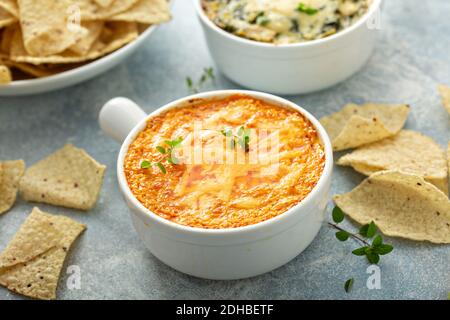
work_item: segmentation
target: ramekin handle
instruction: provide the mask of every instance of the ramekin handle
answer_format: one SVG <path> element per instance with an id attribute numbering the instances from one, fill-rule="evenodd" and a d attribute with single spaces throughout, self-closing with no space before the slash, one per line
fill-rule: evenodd
<path id="1" fill-rule="evenodd" d="M 99 124 L 103 132 L 104 132 L 118 142 L 122 143 L 130 132 L 138 123 L 144 119 L 147 115 L 136 103 L 129 99 L 122 97 L 116 97 L 105 103 L 99 114 Z"/>

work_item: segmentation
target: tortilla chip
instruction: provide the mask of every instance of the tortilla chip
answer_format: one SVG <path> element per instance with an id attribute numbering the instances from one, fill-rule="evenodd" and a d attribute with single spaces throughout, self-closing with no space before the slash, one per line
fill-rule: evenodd
<path id="1" fill-rule="evenodd" d="M 110 6 L 113 2 L 115 0 L 95 0 L 96 3 L 102 7 L 106 7 Z"/>
<path id="2" fill-rule="evenodd" d="M 395 170 L 420 176 L 429 182 L 434 184 L 445 193 L 448 194 L 448 172 L 445 153 L 437 143 L 433 139 L 418 132 L 409 130 L 403 130 L 395 136 L 361 147 L 350 153 L 340 158 L 337 163 L 344 166 L 351 166 L 357 171 L 366 175 L 370 175 L 376 172 L 386 170 Z"/>
<path id="3" fill-rule="evenodd" d="M 82 23 L 82 27 L 87 30 L 87 34 L 70 47 L 68 49 L 78 55 L 83 56 L 87 54 L 96 40 L 98 39 L 102 31 L 104 24 L 102 21 L 90 21 Z"/>
<path id="4" fill-rule="evenodd" d="M 360 106 L 353 104 L 348 104 L 340 111 L 329 116 L 325 117 L 320 120 L 323 125 L 330 136 L 335 151 L 351 148 L 378 141 L 396 134 L 401 130 L 406 121 L 409 111 L 409 105 L 393 105 L 373 104 L 369 103 Z"/>
<path id="5" fill-rule="evenodd" d="M 15 17 L 8 12 L 4 10 L 0 7 L 0 28 L 2 28 L 13 24 L 18 21 L 17 20 Z"/>
<path id="6" fill-rule="evenodd" d="M 358 187 L 346 194 L 334 196 L 334 203 L 359 224 L 367 224 L 374 221 L 382 233 L 390 236 L 435 243 L 450 243 L 450 202 L 445 194 L 419 176 L 407 174 L 395 171 L 383 171 L 374 174 L 362 182 Z"/>
<path id="7" fill-rule="evenodd" d="M 0 8 L 6 11 L 10 14 L 16 18 L 19 18 L 19 9 L 16 0 L 1 0 L 0 3 Z"/>
<path id="8" fill-rule="evenodd" d="M 0 162 L 0 215 L 8 211 L 12 207 L 16 200 L 17 192 L 19 188 L 19 182 L 25 170 L 25 164 L 23 160 L 16 160 L 10 161 Z"/>
<path id="9" fill-rule="evenodd" d="M 57 55 L 53 55 L 45 57 L 32 56 L 27 53 L 22 43 L 22 36 L 20 30 L 16 30 L 13 39 L 11 49 L 11 60 L 17 62 L 31 63 L 37 65 L 45 63 L 61 64 L 68 63 L 76 63 L 96 59 L 116 50 L 138 37 L 137 23 L 117 22 L 110 22 L 105 25 L 99 38 L 92 46 L 88 53 L 84 56 L 77 55 L 69 50 Z"/>
<path id="10" fill-rule="evenodd" d="M 87 154 L 84 150 L 77 148 L 70 144 L 67 145 L 27 169 L 20 183 L 20 192 L 25 200 L 47 203 L 60 206 L 84 210 L 89 210 L 95 205 L 102 185 L 104 172 L 106 167 L 101 165 Z"/>
<path id="11" fill-rule="evenodd" d="M 113 0 L 109 6 L 104 7 L 98 4 L 96 0 L 71 0 L 72 4 L 80 9 L 81 15 L 81 20 L 85 21 L 92 20 L 105 20 L 110 17 L 119 13 L 127 10 L 139 0 Z"/>
<path id="12" fill-rule="evenodd" d="M 444 106 L 448 113 L 450 114 L 450 87 L 443 85 L 439 85 L 438 87 L 442 100 Z"/>
<path id="13" fill-rule="evenodd" d="M 14 237 L 0 256 L 0 269 L 13 266 L 17 264 L 26 262 L 47 251 L 51 248 L 55 246 L 61 241 L 63 234 L 54 227 L 52 219 L 45 215 L 42 215 L 39 210 L 34 209 L 22 225 Z"/>
<path id="14" fill-rule="evenodd" d="M 107 20 L 119 21 L 123 21 L 136 22 L 146 24 L 156 24 L 164 22 L 169 21 L 171 17 L 168 2 L 165 0 L 140 0 L 126 11 L 113 16 Z"/>
<path id="15" fill-rule="evenodd" d="M 18 0 L 20 11 L 20 20 L 23 36 L 24 47 L 30 55 L 41 56 L 46 56 L 62 52 L 69 47 L 86 34 L 86 30 L 75 23 L 68 24 L 72 14 L 70 9 L 72 2 L 66 0 L 54 1 Z"/>
<path id="16" fill-rule="evenodd" d="M 10 70 L 7 66 L 3 65 L 0 65 L 0 85 L 2 85 L 9 84 L 12 80 L 12 78 Z"/>
<path id="17" fill-rule="evenodd" d="M 0 270 L 0 284 L 12 291 L 30 297 L 40 299 L 56 299 L 56 291 L 61 271 L 68 252 L 72 244 L 81 233 L 85 230 L 86 226 L 64 216 L 56 216 L 42 212 L 37 208 L 33 208 L 33 214 L 48 218 L 53 223 L 53 227 L 63 236 L 59 238 L 59 242 L 48 250 L 33 258 L 25 262 Z"/>
<path id="18" fill-rule="evenodd" d="M 16 30 L 20 27 L 17 23 L 13 25 L 9 26 L 3 30 L 0 41 L 0 52 L 4 53 L 7 57 L 9 61 L 9 56 L 12 43 L 12 39 Z"/>

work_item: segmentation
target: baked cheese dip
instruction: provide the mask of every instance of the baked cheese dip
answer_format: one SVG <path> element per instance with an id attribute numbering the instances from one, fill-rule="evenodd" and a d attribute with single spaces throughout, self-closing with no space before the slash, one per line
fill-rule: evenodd
<path id="1" fill-rule="evenodd" d="M 154 213 L 166 219 L 182 225 L 209 229 L 232 228 L 255 224 L 280 215 L 303 200 L 317 184 L 324 169 L 325 153 L 317 132 L 309 120 L 297 111 L 268 103 L 245 95 L 234 95 L 226 98 L 211 100 L 196 100 L 165 112 L 149 119 L 145 129 L 141 131 L 130 145 L 124 161 L 124 171 L 130 190 L 143 205 Z"/>
<path id="2" fill-rule="evenodd" d="M 336 33 L 350 26 L 366 13 L 372 0 L 243 0 L 202 0 L 204 11 L 211 21 L 221 28 L 235 35 L 252 40 L 277 44 L 285 44 L 309 41 L 326 37 Z"/>

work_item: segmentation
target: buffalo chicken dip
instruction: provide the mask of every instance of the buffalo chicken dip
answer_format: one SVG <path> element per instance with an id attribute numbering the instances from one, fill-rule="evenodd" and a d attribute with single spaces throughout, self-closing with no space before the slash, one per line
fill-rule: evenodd
<path id="1" fill-rule="evenodd" d="M 141 203 L 155 214 L 176 223 L 193 227 L 214 229 L 239 227 L 258 223 L 280 215 L 303 200 L 317 184 L 322 174 L 325 162 L 324 148 L 312 123 L 297 111 L 275 105 L 244 95 L 237 95 L 221 99 L 193 101 L 187 105 L 172 109 L 149 119 L 145 129 L 139 133 L 129 147 L 124 163 L 124 171 L 130 190 Z"/>

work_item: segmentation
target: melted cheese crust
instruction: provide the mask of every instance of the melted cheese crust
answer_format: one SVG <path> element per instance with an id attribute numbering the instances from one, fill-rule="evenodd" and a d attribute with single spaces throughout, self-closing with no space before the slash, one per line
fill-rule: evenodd
<path id="1" fill-rule="evenodd" d="M 203 7 L 208 17 L 220 27 L 236 35 L 257 41 L 283 44 L 301 42 L 324 38 L 350 26 L 368 11 L 371 0 L 268 0 L 203 0 Z M 317 10 L 313 15 L 298 10 L 300 3 L 306 8 Z"/>
<path id="2" fill-rule="evenodd" d="M 196 102 L 192 105 L 181 106 L 149 119 L 146 127 L 131 144 L 124 161 L 124 171 L 131 191 L 142 204 L 153 212 L 164 218 L 182 225 L 204 228 L 233 228 L 254 224 L 278 216 L 304 199 L 316 185 L 323 171 L 325 160 L 324 149 L 312 124 L 299 112 L 271 104 L 244 95 L 236 95 L 225 99 Z M 141 170 L 140 165 L 144 159 L 152 162 L 163 161 L 165 156 L 156 150 L 156 146 L 164 146 L 164 141 L 182 136 L 184 145 L 193 145 L 192 137 L 196 124 L 201 123 L 200 145 L 207 150 L 209 146 L 219 146 L 211 142 L 220 138 L 226 139 L 220 132 L 225 128 L 231 128 L 235 134 L 242 125 L 252 132 L 247 152 L 238 146 L 229 148 L 227 143 L 219 144 L 220 151 L 227 155 L 242 153 L 245 161 L 237 162 L 238 156 L 232 161 L 213 161 L 205 162 L 183 161 L 175 165 L 166 165 L 167 173 L 163 174 L 158 167 Z M 255 153 L 259 154 L 258 162 L 248 159 Z M 267 133 L 261 137 L 255 133 L 261 131 Z M 179 158 L 186 160 L 180 150 Z M 277 144 L 266 142 L 271 139 Z"/>

